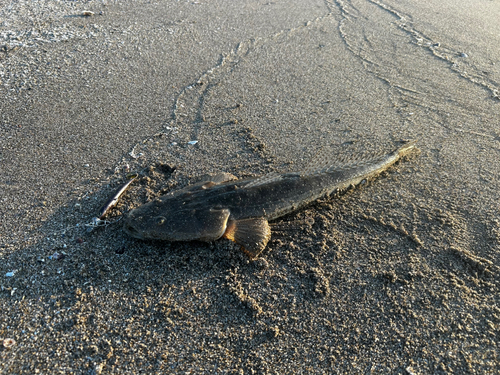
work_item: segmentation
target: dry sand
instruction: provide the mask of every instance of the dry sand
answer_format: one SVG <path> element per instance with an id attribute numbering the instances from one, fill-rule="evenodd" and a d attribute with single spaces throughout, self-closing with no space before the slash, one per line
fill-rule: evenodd
<path id="1" fill-rule="evenodd" d="M 20 0 L 0 4 L 0 309 L 0 338 L 16 340 L 0 348 L 0 372 L 7 374 L 216 373 L 491 374 L 499 372 L 500 310 L 500 123 L 500 1 L 426 1 L 366 0 L 306 1 L 57 1 L 35 2 Z M 144 171 L 138 183 L 134 184 L 108 218 L 113 223 L 129 209 L 194 180 L 199 175 L 223 170 L 241 177 L 302 168 L 320 147 L 329 146 L 340 155 L 346 146 L 357 151 L 391 150 L 399 139 L 418 139 L 419 151 L 371 183 L 335 199 L 326 199 L 274 223 L 272 239 L 260 260 L 251 262 L 232 243 L 164 243 L 140 241 L 125 236 L 119 222 L 89 231 L 87 227 L 103 202 L 123 181 L 126 170 Z M 93 11 L 92 17 L 81 17 L 82 11 Z"/>

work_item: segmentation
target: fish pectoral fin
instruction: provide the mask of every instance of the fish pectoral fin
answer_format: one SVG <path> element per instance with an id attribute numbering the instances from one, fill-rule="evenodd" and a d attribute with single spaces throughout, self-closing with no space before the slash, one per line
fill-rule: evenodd
<path id="1" fill-rule="evenodd" d="M 265 248 L 271 236 L 271 230 L 267 220 L 262 217 L 258 218 L 253 218 L 237 220 L 229 220 L 227 224 L 227 228 L 223 236 L 224 237 L 233 241 L 241 245 L 249 257 L 253 259 L 257 257 Z"/>
<path id="2" fill-rule="evenodd" d="M 198 228 L 197 235 L 199 240 L 209 242 L 221 238 L 226 230 L 227 223 L 230 213 L 229 209 L 210 209 L 206 211 L 199 210 L 194 216 L 196 219 L 193 225 L 194 227 L 192 228 L 193 232 Z"/>

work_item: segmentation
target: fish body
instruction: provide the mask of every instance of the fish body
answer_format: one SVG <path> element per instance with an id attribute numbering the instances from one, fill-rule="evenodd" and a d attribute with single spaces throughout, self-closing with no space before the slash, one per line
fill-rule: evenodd
<path id="1" fill-rule="evenodd" d="M 344 160 L 339 163 L 321 162 L 302 172 L 277 174 L 273 173 L 259 177 L 233 181 L 234 176 L 227 174 L 221 174 L 200 183 L 192 185 L 154 200 L 130 211 L 124 223 L 124 230 L 133 237 L 144 239 L 154 239 L 172 241 L 188 241 L 192 240 L 211 241 L 224 237 L 239 243 L 251 258 L 257 257 L 266 246 L 271 234 L 268 222 L 279 217 L 299 209 L 320 198 L 356 185 L 381 173 L 414 148 L 415 142 L 409 142 L 392 152 L 384 155 L 363 160 Z"/>

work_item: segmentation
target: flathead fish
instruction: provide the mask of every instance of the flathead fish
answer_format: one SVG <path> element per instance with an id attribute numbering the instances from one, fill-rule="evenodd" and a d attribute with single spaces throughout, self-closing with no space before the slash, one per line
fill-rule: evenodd
<path id="1" fill-rule="evenodd" d="M 282 174 L 274 173 L 254 178 L 234 180 L 234 176 L 224 173 L 212 177 L 208 180 L 187 187 L 156 199 L 130 211 L 124 223 L 124 230 L 132 236 L 141 239 L 151 239 L 171 241 L 186 241 L 197 240 L 211 242 L 223 237 L 238 243 L 251 258 L 256 258 L 265 248 L 271 236 L 271 230 L 268 222 L 298 209 L 322 197 L 339 192 L 351 186 L 355 186 L 381 173 L 414 148 L 416 142 L 408 142 L 391 153 L 361 160 L 354 158 L 346 159 L 336 163 L 328 162 L 326 158 L 303 171 Z"/>

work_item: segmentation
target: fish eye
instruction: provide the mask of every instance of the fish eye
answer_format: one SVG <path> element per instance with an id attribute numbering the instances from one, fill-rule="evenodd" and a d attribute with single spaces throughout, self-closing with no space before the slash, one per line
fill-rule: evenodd
<path id="1" fill-rule="evenodd" d="M 157 224 L 157 225 L 161 225 L 166 221 L 165 217 L 160 216 L 155 219 Z"/>

